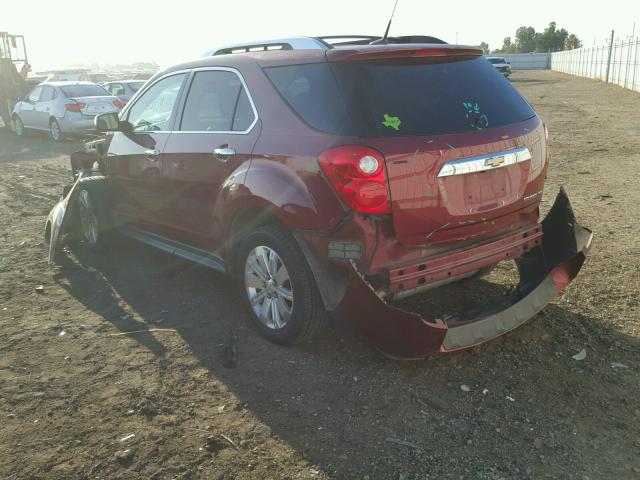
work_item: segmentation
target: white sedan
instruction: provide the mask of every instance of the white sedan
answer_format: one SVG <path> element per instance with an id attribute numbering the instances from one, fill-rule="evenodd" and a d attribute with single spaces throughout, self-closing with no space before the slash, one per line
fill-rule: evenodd
<path id="1" fill-rule="evenodd" d="M 26 97 L 15 105 L 12 115 L 12 128 L 20 137 L 29 129 L 49 132 L 51 138 L 56 141 L 61 140 L 65 134 L 77 134 L 90 133 L 95 131 L 94 119 L 96 115 L 104 113 L 119 112 L 125 104 L 117 97 L 112 95 L 102 87 L 92 82 L 78 81 L 59 81 L 43 83 L 34 88 Z"/>

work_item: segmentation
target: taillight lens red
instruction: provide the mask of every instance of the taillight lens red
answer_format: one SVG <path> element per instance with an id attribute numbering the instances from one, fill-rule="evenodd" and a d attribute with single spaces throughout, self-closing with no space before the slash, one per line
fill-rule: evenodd
<path id="1" fill-rule="evenodd" d="M 113 104 L 116 108 L 121 109 L 124 107 L 125 103 L 118 99 L 117 99 L 113 101 Z"/>
<path id="2" fill-rule="evenodd" d="M 81 112 L 86 106 L 86 104 L 81 102 L 77 102 L 79 103 L 75 103 L 67 104 L 65 106 L 66 110 L 70 111 L 71 112 Z"/>
<path id="3" fill-rule="evenodd" d="M 325 151 L 319 155 L 319 164 L 341 199 L 358 212 L 370 214 L 381 214 L 390 213 L 390 204 L 384 166 L 384 156 L 378 151 L 368 147 L 354 145 L 356 146 L 342 146 Z"/>

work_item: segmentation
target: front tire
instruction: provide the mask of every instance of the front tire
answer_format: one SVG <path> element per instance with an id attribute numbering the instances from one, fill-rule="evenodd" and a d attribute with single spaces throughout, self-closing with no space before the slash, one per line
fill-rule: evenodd
<path id="1" fill-rule="evenodd" d="M 58 142 L 62 140 L 63 136 L 62 131 L 59 124 L 56 119 L 51 119 L 50 122 L 50 138 L 55 141 Z"/>
<path id="2" fill-rule="evenodd" d="M 239 252 L 237 270 L 240 275 L 241 294 L 251 319 L 261 334 L 274 343 L 282 345 L 289 345 L 311 339 L 320 332 L 326 323 L 327 314 L 310 268 L 297 242 L 289 233 L 274 225 L 267 225 L 258 228 L 250 233 L 244 241 Z"/>
<path id="3" fill-rule="evenodd" d="M 108 206 L 108 191 L 106 178 L 101 176 L 83 178 L 77 186 L 78 190 L 76 199 L 77 217 L 80 237 L 92 251 L 104 251 L 109 244 L 112 233 L 112 228 Z"/>
<path id="4" fill-rule="evenodd" d="M 21 120 L 19 116 L 15 115 L 14 115 L 12 119 L 12 124 L 13 122 L 12 128 L 14 132 L 15 132 L 17 136 L 22 137 L 25 135 L 25 130 L 23 121 Z"/>

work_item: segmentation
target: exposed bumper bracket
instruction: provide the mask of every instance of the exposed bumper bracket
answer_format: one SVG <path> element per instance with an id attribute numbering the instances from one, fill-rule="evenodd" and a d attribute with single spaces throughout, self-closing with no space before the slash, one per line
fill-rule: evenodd
<path id="1" fill-rule="evenodd" d="M 513 329 L 530 319 L 575 278 L 586 258 L 592 239 L 591 231 L 577 224 L 566 192 L 561 188 L 549 213 L 542 223 L 543 236 L 541 245 L 516 260 L 520 275 L 520 283 L 514 293 L 504 304 L 488 306 L 480 314 L 476 310 L 472 318 L 439 319 L 427 320 L 414 313 L 404 311 L 386 303 L 376 295 L 373 289 L 357 270 L 354 263 L 350 264 L 347 290 L 338 307 L 356 323 L 366 336 L 384 353 L 392 357 L 408 359 L 424 357 L 433 352 L 465 349 L 501 335 Z"/>

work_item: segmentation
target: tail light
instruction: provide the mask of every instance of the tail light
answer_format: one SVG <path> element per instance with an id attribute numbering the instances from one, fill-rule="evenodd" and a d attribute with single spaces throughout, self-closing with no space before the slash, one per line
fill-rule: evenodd
<path id="1" fill-rule="evenodd" d="M 320 153 L 319 162 L 321 167 L 339 196 L 344 201 L 355 210 L 361 213 L 374 214 L 381 214 L 390 213 L 390 203 L 384 167 L 384 156 L 376 150 L 366 147 L 365 146 L 340 146 Z"/>
<path id="2" fill-rule="evenodd" d="M 125 103 L 118 99 L 117 99 L 113 101 L 113 104 L 116 108 L 121 109 L 124 107 Z"/>
<path id="3" fill-rule="evenodd" d="M 86 104 L 81 102 L 77 102 L 79 103 L 74 103 L 66 104 L 65 107 L 66 110 L 72 112 L 81 112 L 86 106 Z"/>

